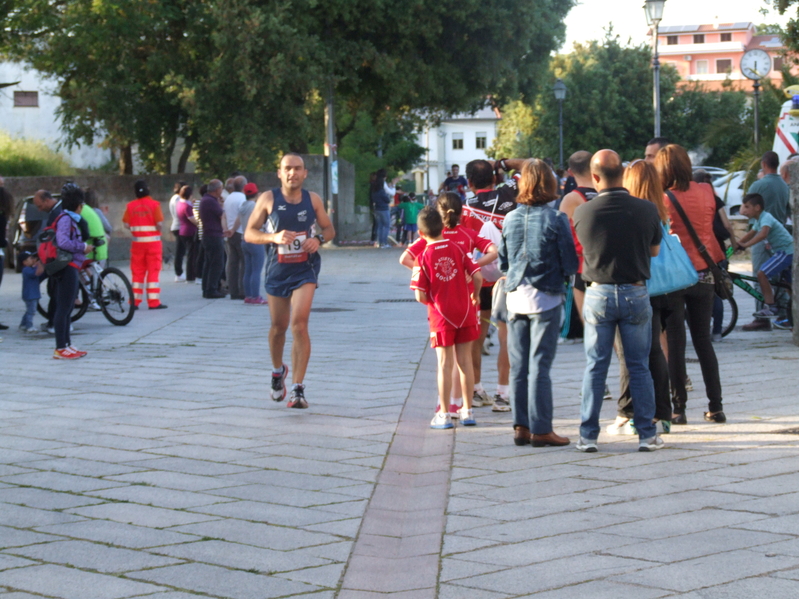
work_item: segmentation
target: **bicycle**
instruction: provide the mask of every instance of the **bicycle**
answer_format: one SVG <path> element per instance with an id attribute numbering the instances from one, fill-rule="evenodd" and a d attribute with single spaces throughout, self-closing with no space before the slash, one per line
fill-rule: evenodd
<path id="1" fill-rule="evenodd" d="M 111 324 L 118 326 L 125 326 L 132 320 L 134 313 L 134 305 L 133 292 L 131 284 L 123 272 L 114 267 L 103 268 L 101 264 L 95 261 L 86 260 L 79 271 L 79 291 L 71 317 L 72 323 L 78 320 L 89 310 L 99 310 Z M 49 295 L 43 289 L 37 308 L 40 315 L 47 317 L 47 305 L 43 303 Z M 41 284 L 46 285 L 47 278 Z"/>
<path id="2" fill-rule="evenodd" d="M 792 285 L 782 272 L 779 277 L 770 280 L 774 293 L 775 304 L 779 314 L 787 313 L 788 327 L 793 328 L 792 295 Z M 758 277 L 727 271 L 734 285 L 738 287 L 760 302 L 764 301 L 762 293 L 757 289 L 748 283 L 751 282 L 758 283 Z M 726 337 L 734 328 L 737 322 L 738 310 L 736 300 L 732 297 L 727 300 L 721 299 L 724 303 L 724 322 L 722 326 L 722 337 Z M 728 249 L 727 255 L 732 255 Z"/>

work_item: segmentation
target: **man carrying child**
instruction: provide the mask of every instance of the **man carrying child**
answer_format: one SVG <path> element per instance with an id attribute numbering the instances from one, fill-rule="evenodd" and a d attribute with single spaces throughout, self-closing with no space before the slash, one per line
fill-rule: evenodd
<path id="1" fill-rule="evenodd" d="M 431 428 L 446 429 L 453 427 L 449 409 L 449 401 L 451 392 L 453 363 L 457 364 L 463 392 L 464 405 L 459 412 L 460 422 L 466 426 L 475 425 L 471 402 L 474 384 L 474 378 L 471 351 L 472 342 L 480 336 L 480 326 L 476 309 L 482 284 L 480 269 L 458 245 L 443 237 L 443 221 L 440 214 L 433 208 L 426 207 L 418 215 L 418 232 L 427 242 L 425 249 L 418 257 L 418 266 L 414 266 L 411 286 L 419 302 L 427 305 L 430 330 L 431 345 L 436 351 L 438 359 L 438 380 L 439 404 L 436 414 L 431 422 Z M 471 276 L 471 286 L 467 278 Z"/>
<path id="2" fill-rule="evenodd" d="M 793 240 L 791 235 L 786 229 L 773 215 L 766 211 L 763 197 L 756 193 L 750 193 L 744 197 L 740 210 L 741 215 L 748 217 L 751 230 L 738 241 L 739 247 L 744 248 L 753 246 L 765 240 L 773 253 L 760 267 L 756 274 L 763 295 L 765 306 L 752 315 L 759 319 L 773 319 L 779 315 L 775 305 L 774 291 L 768 279 L 779 277 L 782 272 L 791 269 L 793 252 Z"/>

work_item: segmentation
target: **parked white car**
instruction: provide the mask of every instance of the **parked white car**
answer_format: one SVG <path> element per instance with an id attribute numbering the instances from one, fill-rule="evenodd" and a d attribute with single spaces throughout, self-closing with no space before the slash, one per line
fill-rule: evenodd
<path id="1" fill-rule="evenodd" d="M 745 171 L 735 171 L 724 176 L 713 182 L 713 185 L 716 195 L 724 201 L 728 217 L 735 217 L 739 216 L 739 212 L 744 194 Z"/>

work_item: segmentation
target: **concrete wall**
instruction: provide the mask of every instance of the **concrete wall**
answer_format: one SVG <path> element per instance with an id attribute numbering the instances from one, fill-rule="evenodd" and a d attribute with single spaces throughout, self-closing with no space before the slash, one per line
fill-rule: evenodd
<path id="1" fill-rule="evenodd" d="M 109 250 L 111 260 L 128 259 L 131 240 L 131 235 L 122 225 L 122 218 L 127 202 L 134 198 L 133 185 L 137 179 L 147 180 L 153 198 L 162 202 L 162 208 L 166 220 L 164 229 L 168 231 L 171 223 L 168 206 L 174 184 L 178 181 L 184 181 L 194 186 L 196 196 L 200 185 L 214 176 L 200 174 L 184 174 L 179 175 L 153 175 L 77 176 L 69 178 L 85 189 L 90 189 L 96 196 L 101 206 L 107 206 L 109 220 L 114 228 Z M 340 159 L 339 172 L 339 239 L 348 241 L 368 238 L 371 230 L 371 221 L 367 214 L 356 213 L 354 204 L 355 174 L 354 165 Z M 18 200 L 33 195 L 38 189 L 45 189 L 57 194 L 67 177 L 5 177 L 5 188 Z M 324 197 L 324 156 L 310 155 L 304 157 L 309 174 L 304 187 Z M 260 191 L 280 186 L 276 172 L 256 173 L 244 173 L 248 180 L 257 184 Z M 165 253 L 172 251 L 172 243 L 166 243 Z M 172 242 L 171 236 L 167 233 L 163 240 Z"/>

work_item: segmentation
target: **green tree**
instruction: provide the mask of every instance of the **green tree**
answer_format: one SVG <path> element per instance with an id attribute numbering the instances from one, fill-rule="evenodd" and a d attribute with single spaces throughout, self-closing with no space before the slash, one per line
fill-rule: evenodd
<path id="1" fill-rule="evenodd" d="M 387 111 L 396 120 L 420 110 L 458 112 L 478 106 L 490 95 L 500 102 L 517 94 L 532 94 L 545 71 L 548 55 L 563 39 L 565 18 L 574 0 L 407 0 L 159 0 L 62 0 L 58 2 L 19 0 L 6 29 L 12 33 L 7 49 L 13 58 L 26 60 L 59 82 L 64 128 L 70 143 L 88 142 L 99 135 L 122 153 L 125 170 L 131 169 L 130 148 L 136 144 L 148 170 L 169 172 L 177 138 L 187 139 L 182 165 L 193 148 L 199 168 L 218 172 L 231 168 L 261 168 L 272 165 L 276 154 L 287 149 L 304 150 L 317 139 L 323 124 L 314 118 L 319 100 L 332 89 L 341 111 L 339 138 L 344 140 L 365 112 L 378 128 Z"/>

